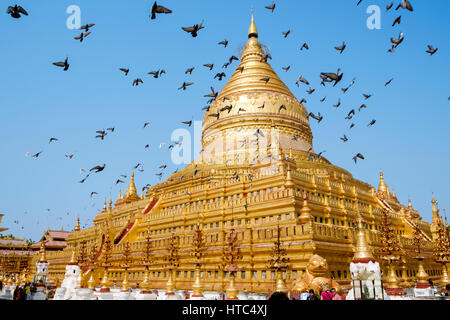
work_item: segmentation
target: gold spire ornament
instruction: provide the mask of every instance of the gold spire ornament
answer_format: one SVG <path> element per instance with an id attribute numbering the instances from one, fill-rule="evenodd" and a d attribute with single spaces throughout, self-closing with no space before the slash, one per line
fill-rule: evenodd
<path id="1" fill-rule="evenodd" d="M 248 35 L 249 38 L 253 37 L 258 38 L 258 31 L 256 25 L 254 21 L 253 10 L 253 6 L 252 9 L 252 14 L 251 23 L 249 28 Z"/>
<path id="2" fill-rule="evenodd" d="M 78 264 L 76 256 L 76 249 L 75 246 L 72 250 L 71 261 L 70 259 L 69 265 L 76 265 Z"/>
<path id="3" fill-rule="evenodd" d="M 270 257 L 268 268 L 276 271 L 276 292 L 283 292 L 287 293 L 288 291 L 286 284 L 283 278 L 283 272 L 289 268 L 287 264 L 289 262 L 289 258 L 286 258 L 287 252 L 285 248 L 282 248 L 281 237 L 281 228 L 278 222 L 277 231 L 277 238 L 274 244 L 273 249 L 271 253 L 271 259 Z"/>
<path id="4" fill-rule="evenodd" d="M 78 216 L 77 221 L 77 223 L 74 229 L 75 233 L 77 231 L 80 231 L 80 220 Z"/>
<path id="5" fill-rule="evenodd" d="M 301 223 L 305 223 L 312 220 L 311 211 L 312 211 L 309 207 L 308 202 L 307 195 L 306 191 L 303 191 L 303 205 L 300 211 L 300 216 L 299 218 Z"/>
<path id="6" fill-rule="evenodd" d="M 380 171 L 380 182 L 378 188 L 378 193 L 381 194 L 389 194 L 389 189 L 386 183 L 385 182 L 384 178 L 383 173 L 384 172 Z"/>
<path id="7" fill-rule="evenodd" d="M 363 219 L 360 213 L 358 211 L 357 225 L 356 244 L 355 249 L 355 253 L 353 259 L 353 263 L 367 263 L 371 261 L 376 262 L 373 256 L 367 241 L 367 234 L 363 224 Z"/>
<path id="8" fill-rule="evenodd" d="M 40 252 L 40 257 L 39 262 L 47 262 L 46 254 L 46 250 L 44 240 L 41 241 Z"/>

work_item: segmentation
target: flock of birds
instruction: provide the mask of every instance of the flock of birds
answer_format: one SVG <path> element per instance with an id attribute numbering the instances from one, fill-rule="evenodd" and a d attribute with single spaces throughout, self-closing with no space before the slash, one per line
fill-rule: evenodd
<path id="1" fill-rule="evenodd" d="M 319 74 L 321 86 L 331 85 L 335 87 L 342 81 L 344 74 L 340 68 L 335 72 L 323 72 Z M 173 11 L 159 4 L 155 1 L 150 11 L 149 19 L 154 20 L 160 15 L 173 13 Z M 93 174 L 101 173 L 108 166 L 104 163 L 92 167 L 88 170 L 80 169 L 80 173 L 86 173 L 86 176 L 78 183 L 84 183 Z M 7 13 L 13 18 L 18 19 L 24 16 L 28 16 L 28 12 L 20 5 L 8 6 Z M 82 42 L 90 35 L 95 24 L 91 23 L 79 27 L 81 33 L 73 38 L 77 41 Z M 356 109 L 360 112 L 368 106 L 364 103 L 371 98 L 373 94 L 363 93 L 362 96 L 364 100 L 360 107 L 352 109 L 344 119 L 351 120 L 357 115 Z M 203 22 L 187 27 L 180 28 L 194 38 L 198 37 L 201 30 L 205 29 Z M 390 39 L 389 53 L 393 53 L 405 40 L 404 32 L 400 32 L 398 37 Z M 207 106 L 201 109 L 209 113 L 211 105 L 217 98 L 219 93 L 211 86 L 211 91 L 203 96 L 208 99 Z M 304 85 L 308 86 L 307 94 L 312 95 L 316 90 L 310 86 L 310 82 L 301 74 L 296 82 L 297 87 Z M 115 127 L 104 129 L 96 130 L 95 139 L 104 140 L 106 136 L 115 132 Z M 413 8 L 409 0 L 401 0 L 395 10 L 400 9 L 413 12 Z M 53 62 L 53 65 L 60 68 L 64 71 L 68 71 L 70 67 L 69 58 L 65 57 L 64 61 Z M 221 113 L 230 112 L 234 106 L 230 105 L 223 108 L 218 113 L 210 113 L 208 117 L 220 118 Z M 159 69 L 146 73 L 156 79 L 166 74 L 166 70 Z M 222 65 L 222 69 L 227 69 L 235 61 L 239 61 L 238 57 L 233 55 Z M 310 112 L 308 117 L 315 120 L 319 123 L 325 118 L 320 112 L 316 113 Z M 345 41 L 333 48 L 342 55 L 348 47 Z M 194 82 L 185 81 L 177 88 L 184 91 L 194 84 Z M 130 82 L 136 87 L 144 83 L 143 77 L 136 77 Z M 312 147 L 308 152 L 312 160 L 320 159 L 325 150 L 317 154 L 312 154 Z M 340 89 L 344 95 L 357 81 L 354 77 L 349 85 Z M 428 45 L 426 52 L 432 56 L 439 50 L 432 45 Z M 357 153 L 351 158 L 355 162 L 366 159 L 362 153 Z M 216 73 L 213 79 L 223 80 L 226 76 L 224 70 Z M 120 67 L 119 71 L 126 77 L 130 74 L 130 67 Z M 402 15 L 398 15 L 393 22 L 392 27 L 402 24 Z M 161 181 L 163 174 L 162 170 L 166 169 L 168 165 L 164 164 L 158 167 L 162 171 L 155 174 Z M 35 158 L 41 157 L 43 150 L 33 154 L 27 151 L 26 155 Z M 276 7 L 276 2 L 264 7 L 274 14 Z M 126 175 L 120 175 L 114 184 L 125 183 Z M 213 72 L 215 63 L 206 63 L 202 66 Z M 267 63 L 273 58 L 269 52 L 260 61 Z M 195 65 L 184 71 L 185 75 L 192 75 L 195 69 Z M 310 50 L 310 46 L 305 42 L 300 47 L 300 51 Z M 229 45 L 229 41 L 225 39 L 217 43 L 225 48 Z M 139 162 L 133 169 L 144 172 L 143 165 Z M 292 30 L 282 31 L 282 35 L 285 39 L 291 34 Z M 181 147 L 181 141 L 170 144 L 167 148 L 172 149 L 177 145 Z M 55 137 L 51 137 L 47 143 L 51 144 L 60 141 Z M 341 105 L 341 97 L 332 107 L 338 109 Z M 350 140 L 345 133 L 340 139 L 345 143 Z M 259 79 L 266 84 L 272 81 L 270 77 Z M 395 6 L 393 2 L 386 6 L 386 12 Z M 72 159 L 76 154 L 65 154 L 66 159 Z M 185 125 L 192 126 L 192 120 L 181 122 Z M 393 77 L 384 84 L 385 87 L 391 84 L 394 79 Z M 376 120 L 374 119 L 366 126 L 370 127 L 375 125 Z M 291 65 L 282 68 L 286 73 L 291 69 Z M 279 114 L 287 108 L 283 105 L 278 110 Z M 349 129 L 355 128 L 355 123 L 350 121 Z M 149 126 L 151 122 L 144 122 L 143 129 Z M 97 191 L 91 191 L 90 196 L 98 195 Z M 147 190 L 151 186 L 147 184 L 141 191 Z M 300 102 L 303 104 L 308 102 L 304 97 Z M 239 108 L 238 113 L 247 111 L 243 108 Z M 159 146 L 161 148 L 168 143 L 161 142 Z M 326 101 L 326 96 L 320 100 L 321 104 Z M 245 67 L 239 67 L 238 71 L 243 72 Z M 298 140 L 298 135 L 292 137 L 293 140 Z M 149 149 L 151 145 L 147 144 L 144 149 Z M 357 5 L 360 5 L 363 0 L 358 0 Z M 257 129 L 256 136 L 262 134 Z M 265 103 L 258 108 L 264 109 Z"/>

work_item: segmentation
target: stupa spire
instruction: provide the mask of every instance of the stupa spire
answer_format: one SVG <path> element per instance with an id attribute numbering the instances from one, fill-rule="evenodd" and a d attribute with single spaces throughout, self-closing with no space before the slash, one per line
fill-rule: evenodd
<path id="1" fill-rule="evenodd" d="M 39 262 L 47 262 L 46 255 L 45 243 L 44 240 L 42 240 L 40 248 L 40 257 Z"/>
<path id="2" fill-rule="evenodd" d="M 380 171 L 380 182 L 378 188 L 378 193 L 385 193 L 389 194 L 389 189 L 386 183 L 385 182 L 384 178 L 383 173 L 384 172 Z"/>
<path id="3" fill-rule="evenodd" d="M 255 22 L 254 23 L 253 6 L 252 8 L 252 14 L 251 23 L 249 28 L 248 35 L 249 38 L 253 37 L 258 38 L 258 31 Z"/>
<path id="4" fill-rule="evenodd" d="M 74 231 L 80 231 L 80 221 L 78 216 L 77 221 L 77 223 L 74 229 Z"/>
<path id="5" fill-rule="evenodd" d="M 357 229 L 356 240 L 355 253 L 353 259 L 354 262 L 359 262 L 366 263 L 370 261 L 375 261 L 372 254 L 369 246 L 367 241 L 367 237 L 365 227 L 364 229 L 363 219 L 360 213 L 358 213 L 357 222 Z"/>
<path id="6" fill-rule="evenodd" d="M 137 192 L 134 180 L 134 172 L 132 172 L 130 182 L 127 189 L 126 194 L 127 199 L 128 197 L 136 195 L 137 197 Z"/>

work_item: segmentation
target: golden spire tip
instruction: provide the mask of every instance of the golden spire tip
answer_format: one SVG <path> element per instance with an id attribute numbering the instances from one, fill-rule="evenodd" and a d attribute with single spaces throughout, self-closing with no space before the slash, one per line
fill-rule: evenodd
<path id="1" fill-rule="evenodd" d="M 258 33 L 257 28 L 254 21 L 253 10 L 253 6 L 252 9 L 252 15 L 251 24 L 248 32 L 248 36 L 249 38 L 254 37 L 258 38 Z"/>

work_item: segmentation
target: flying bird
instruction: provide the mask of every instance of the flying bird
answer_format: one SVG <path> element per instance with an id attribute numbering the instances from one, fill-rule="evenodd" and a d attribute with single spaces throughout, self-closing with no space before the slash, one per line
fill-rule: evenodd
<path id="1" fill-rule="evenodd" d="M 386 11 L 388 11 L 392 8 L 393 4 L 393 2 L 390 2 L 392 3 L 386 6 Z"/>
<path id="2" fill-rule="evenodd" d="M 74 155 L 75 154 L 71 154 L 69 155 L 65 155 L 66 158 L 72 159 Z"/>
<path id="3" fill-rule="evenodd" d="M 413 10 L 413 8 L 411 4 L 408 0 L 402 0 L 400 4 L 396 7 L 396 11 L 397 10 L 400 8 L 408 10 L 412 12 Z"/>
<path id="4" fill-rule="evenodd" d="M 321 73 L 321 75 L 331 80 L 332 83 L 334 80 L 334 85 L 332 86 L 336 86 L 341 80 L 343 76 L 341 69 L 338 69 L 336 74 L 334 73 Z"/>
<path id="5" fill-rule="evenodd" d="M 265 81 L 265 85 L 266 84 L 270 81 L 270 77 L 268 77 L 260 79 L 260 81 Z"/>
<path id="6" fill-rule="evenodd" d="M 372 120 L 368 125 L 369 126 L 373 126 L 376 122 L 376 120 Z"/>
<path id="7" fill-rule="evenodd" d="M 84 38 L 91 34 L 91 32 L 89 32 L 83 33 L 83 32 L 78 36 L 73 38 L 76 40 L 80 40 L 78 41 L 83 42 Z"/>
<path id="8" fill-rule="evenodd" d="M 236 70 L 240 71 L 242 73 L 244 70 L 244 66 L 240 66 L 242 67 L 238 67 Z"/>
<path id="9" fill-rule="evenodd" d="M 291 32 L 291 30 L 287 30 L 289 31 L 283 32 L 282 33 L 284 36 L 284 38 L 288 38 L 287 37 Z"/>
<path id="10" fill-rule="evenodd" d="M 43 151 L 41 151 L 37 153 L 33 155 L 32 156 L 32 157 L 37 158 L 41 155 Z"/>
<path id="11" fill-rule="evenodd" d="M 186 90 L 187 87 L 193 85 L 193 83 L 189 82 L 185 83 L 187 82 L 183 82 L 182 86 L 179 88 L 177 89 L 179 90 L 184 89 L 182 90 Z"/>
<path id="12" fill-rule="evenodd" d="M 223 77 L 226 77 L 226 75 L 223 71 L 222 73 L 217 73 L 214 78 L 214 79 L 219 78 L 219 81 L 222 81 Z"/>
<path id="13" fill-rule="evenodd" d="M 320 112 L 319 112 L 317 116 L 314 113 L 310 112 L 308 116 L 309 117 L 310 117 L 318 121 L 319 124 L 323 119 L 323 117 Z"/>
<path id="14" fill-rule="evenodd" d="M 391 37 L 391 41 L 394 45 L 396 49 L 398 46 L 399 45 L 403 42 L 404 38 L 404 33 L 402 32 L 400 32 L 399 37 L 398 39 L 392 38 Z"/>
<path id="15" fill-rule="evenodd" d="M 363 155 L 361 153 L 357 153 L 353 158 L 353 159 L 356 165 L 357 161 L 357 159 L 365 160 L 363 159 L 365 159 Z"/>
<path id="16" fill-rule="evenodd" d="M 290 70 L 291 66 L 290 65 L 286 67 L 282 67 L 283 70 L 286 71 L 286 72 Z"/>
<path id="17" fill-rule="evenodd" d="M 218 94 L 219 93 L 215 91 L 214 87 L 210 87 L 212 93 L 205 95 L 203 96 L 205 97 L 209 97 L 215 99 L 217 98 Z"/>
<path id="18" fill-rule="evenodd" d="M 146 128 L 150 123 L 151 122 L 145 122 L 143 128 Z"/>
<path id="19" fill-rule="evenodd" d="M 127 69 L 123 68 L 119 68 L 120 71 L 124 72 L 124 75 L 127 76 L 129 72 L 129 68 Z"/>
<path id="20" fill-rule="evenodd" d="M 426 46 L 428 47 L 428 50 L 425 52 L 430 54 L 430 56 L 431 56 L 435 54 L 437 52 L 438 48 L 435 48 L 431 45 Z"/>
<path id="21" fill-rule="evenodd" d="M 232 56 L 229 58 L 229 62 L 231 65 L 233 61 L 239 61 L 239 57 L 238 59 L 237 57 L 233 55 L 234 56 Z"/>
<path id="22" fill-rule="evenodd" d="M 196 67 L 192 67 L 188 69 L 185 71 L 185 74 L 189 74 L 187 73 L 191 74 L 192 74 L 192 73 L 195 68 Z"/>
<path id="23" fill-rule="evenodd" d="M 124 183 L 125 182 L 119 179 L 116 181 L 116 185 L 120 183 Z"/>
<path id="24" fill-rule="evenodd" d="M 58 139 L 56 138 L 50 138 L 49 140 L 49 144 L 54 141 L 58 141 Z"/>
<path id="25" fill-rule="evenodd" d="M 62 70 L 66 71 L 68 70 L 70 65 L 69 66 L 68 60 L 67 56 L 64 62 L 55 62 L 52 64 L 59 67 L 63 67 L 64 69 Z"/>
<path id="26" fill-rule="evenodd" d="M 333 107 L 338 108 L 339 108 L 339 107 L 341 104 L 341 100 L 339 97 L 338 102 L 335 106 L 334 104 Z"/>
<path id="27" fill-rule="evenodd" d="M 190 27 L 182 27 L 182 31 L 183 30 L 186 32 L 191 34 L 193 38 L 198 36 L 198 31 L 205 28 L 204 27 L 201 23 L 200 25 L 196 24 L 194 26 Z"/>
<path id="28" fill-rule="evenodd" d="M 272 11 L 272 13 L 274 12 L 276 5 L 276 4 L 274 1 L 272 5 L 265 6 L 265 8 Z"/>
<path id="29" fill-rule="evenodd" d="M 371 98 L 372 95 L 370 94 L 363 94 L 363 96 L 365 99 L 366 100 L 370 98 Z"/>
<path id="30" fill-rule="evenodd" d="M 13 6 L 9 6 L 6 13 L 10 15 L 12 17 L 17 19 L 21 17 L 21 14 L 28 16 L 28 14 L 26 10 L 22 7 L 16 4 L 13 8 Z"/>
<path id="31" fill-rule="evenodd" d="M 173 11 L 163 6 L 157 5 L 156 1 L 155 1 L 152 7 L 151 12 L 151 19 L 156 19 L 156 14 L 169 14 Z"/>
<path id="32" fill-rule="evenodd" d="M 96 173 L 100 172 L 104 170 L 106 166 L 106 164 L 101 165 L 103 166 L 96 166 L 90 169 L 90 171 L 95 171 Z"/>
<path id="33" fill-rule="evenodd" d="M 358 111 L 360 111 L 365 108 L 366 108 L 368 107 L 364 104 L 363 104 L 359 107 Z"/>
<path id="34" fill-rule="evenodd" d="M 226 39 L 222 41 L 217 44 L 222 45 L 226 48 L 229 42 L 228 42 Z"/>
<path id="35" fill-rule="evenodd" d="M 397 25 L 395 24 L 400 24 L 401 22 L 401 18 L 402 16 L 401 15 L 397 17 L 394 21 L 392 25 L 393 26 Z"/>
<path id="36" fill-rule="evenodd" d="M 189 126 L 190 128 L 192 125 L 192 121 L 185 121 L 181 123 L 184 124 L 185 124 Z"/>
<path id="37" fill-rule="evenodd" d="M 345 50 L 346 46 L 345 42 L 342 42 L 344 43 L 340 46 L 333 47 L 338 51 L 340 51 L 341 55 L 344 50 Z"/>
<path id="38" fill-rule="evenodd" d="M 214 65 L 215 64 L 205 64 L 203 65 L 211 70 L 213 69 Z"/>
<path id="39" fill-rule="evenodd" d="M 302 76 L 300 76 L 297 81 L 296 83 L 298 87 L 300 82 L 305 84 L 308 85 L 309 85 L 309 83 L 306 78 L 305 78 Z"/>
<path id="40" fill-rule="evenodd" d="M 395 79 L 393 78 L 391 79 L 387 82 L 385 84 L 386 87 L 388 85 Z"/>
<path id="41" fill-rule="evenodd" d="M 340 138 L 343 142 L 347 142 L 348 140 L 348 139 L 344 133 L 344 137 Z"/>
<path id="42" fill-rule="evenodd" d="M 307 43 L 305 43 L 301 46 L 300 51 L 302 51 L 304 49 L 309 50 L 309 47 Z"/>
<path id="43" fill-rule="evenodd" d="M 285 105 L 284 104 L 280 106 L 278 110 L 278 114 L 279 113 L 282 111 L 280 110 L 284 110 L 283 109 L 287 111 L 287 109 Z"/>
<path id="44" fill-rule="evenodd" d="M 143 84 L 143 80 L 140 78 L 138 78 L 134 80 L 132 84 L 132 86 L 138 86 L 140 82 L 141 83 Z"/>
<path id="45" fill-rule="evenodd" d="M 85 32 L 88 32 L 91 27 L 92 29 L 92 27 L 96 25 L 94 24 L 87 24 L 85 25 L 80 27 L 79 30 L 85 30 Z"/>

